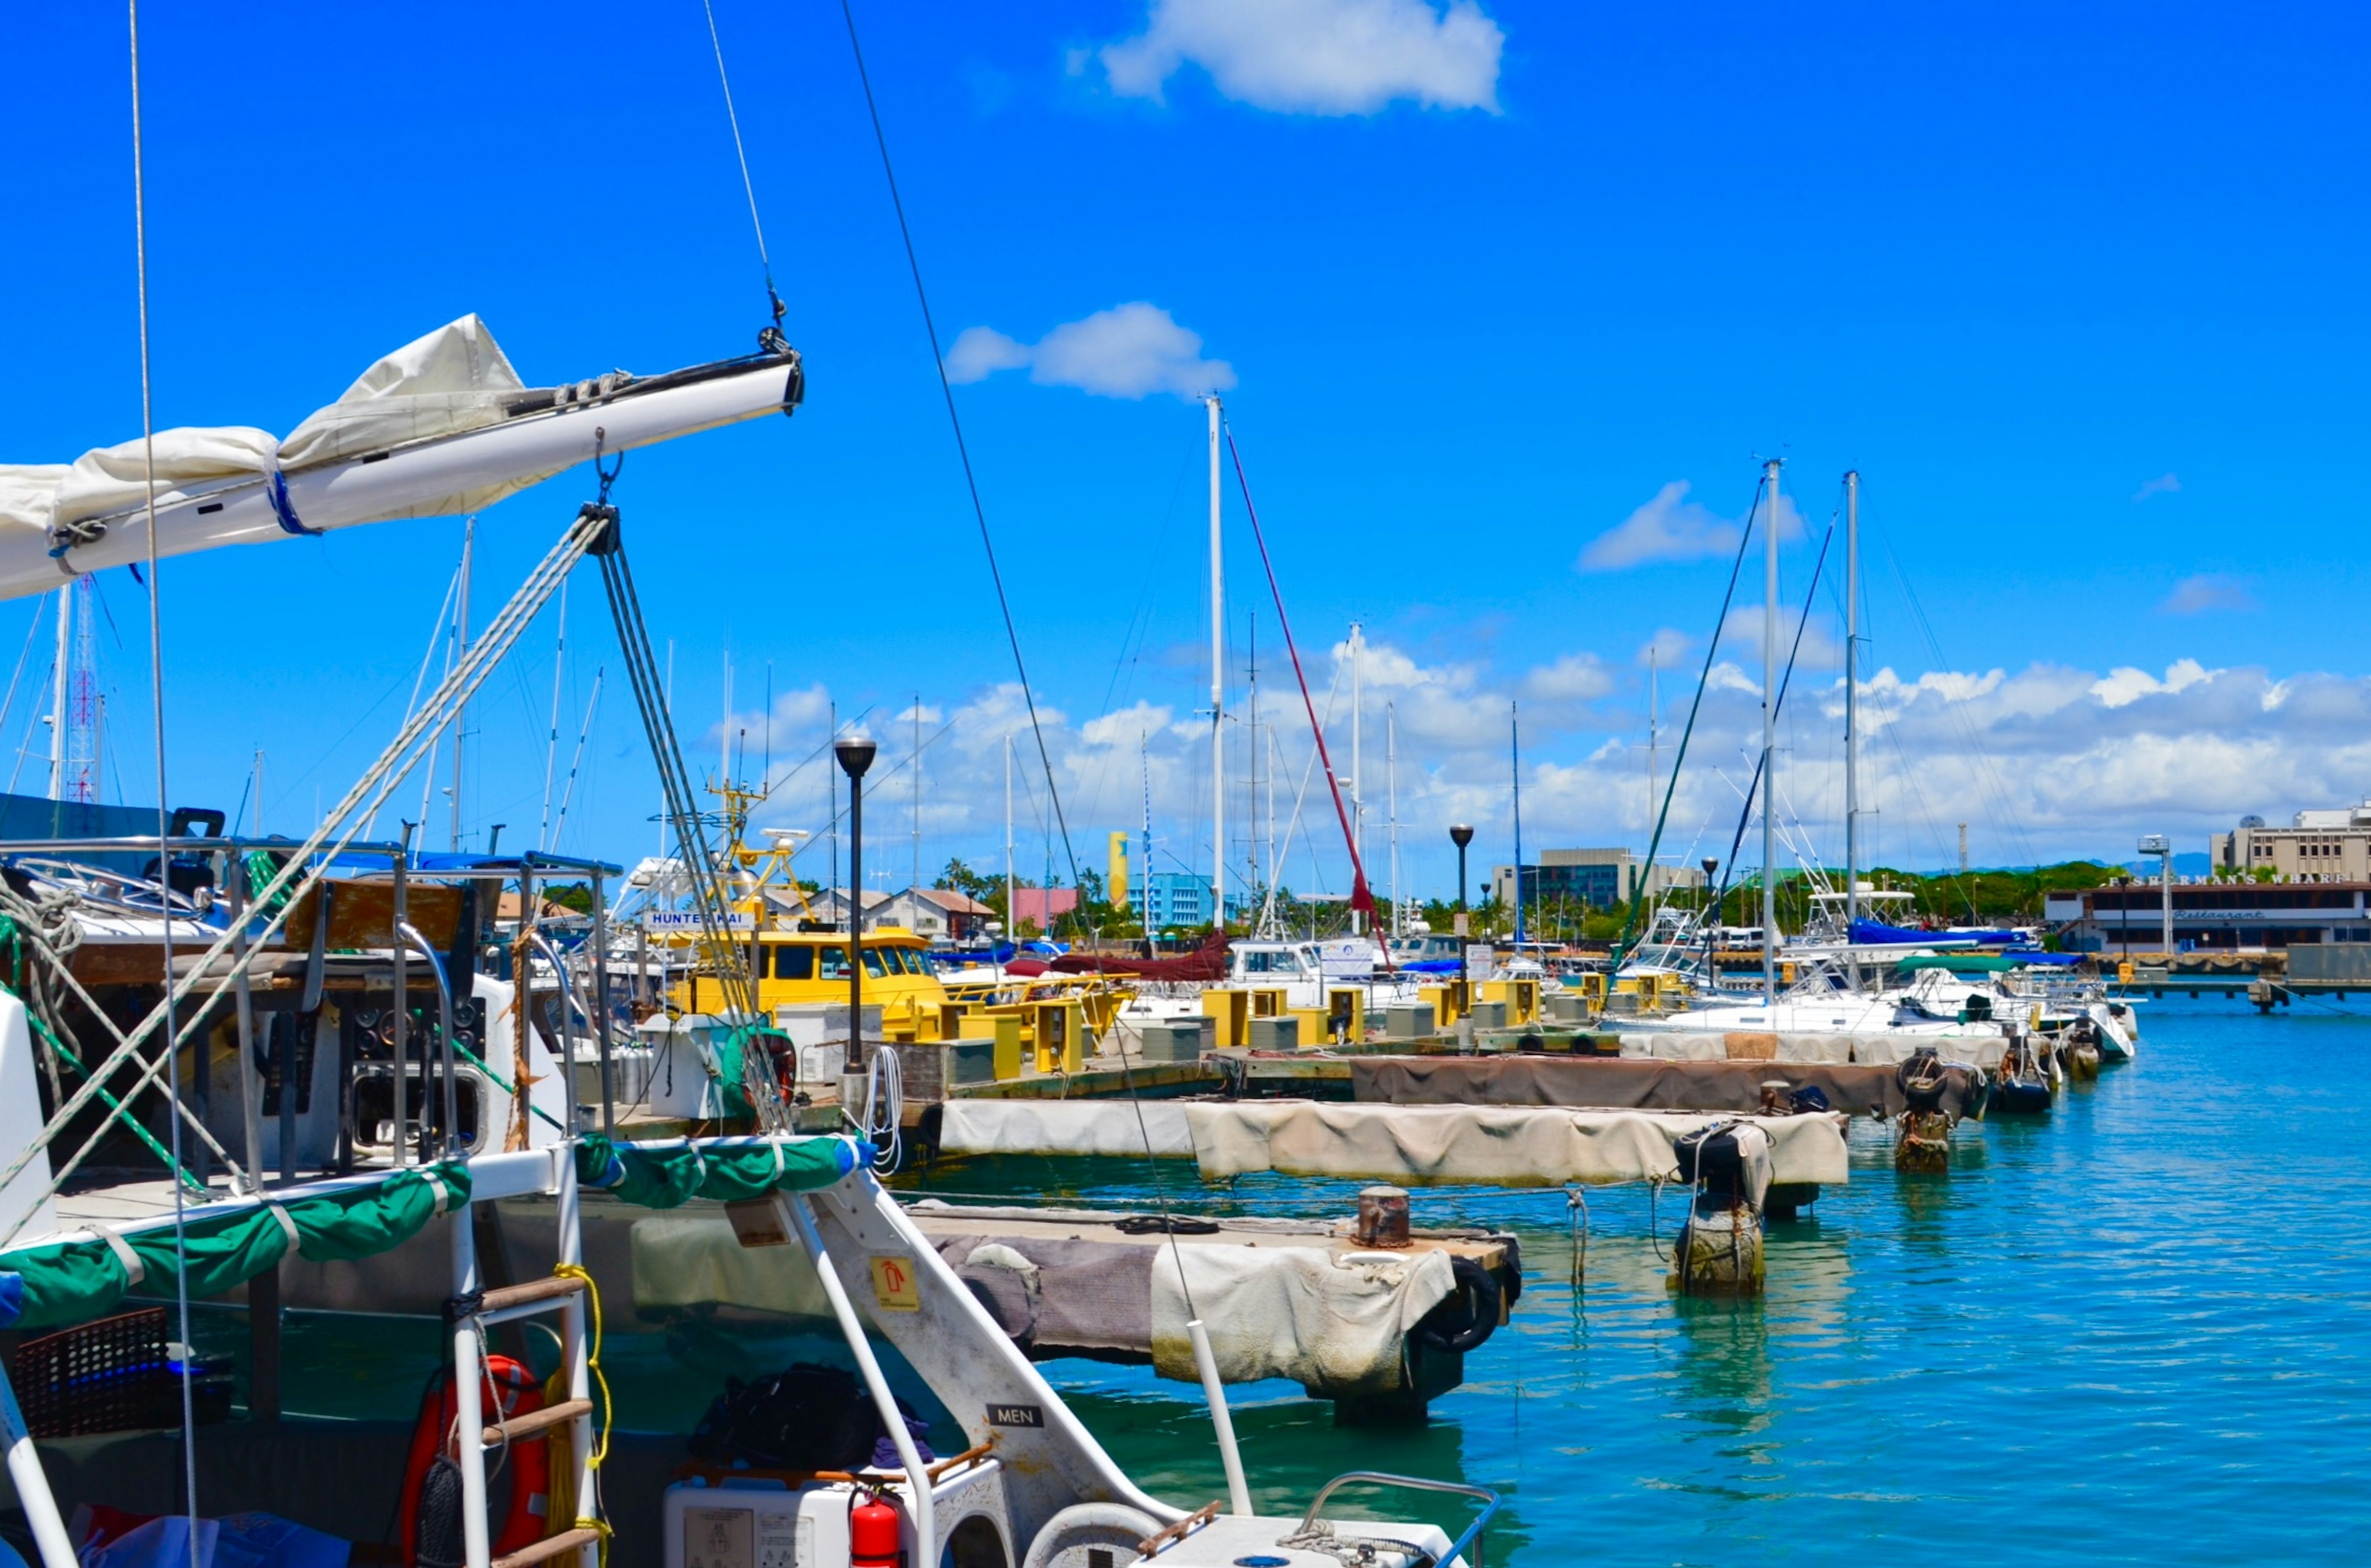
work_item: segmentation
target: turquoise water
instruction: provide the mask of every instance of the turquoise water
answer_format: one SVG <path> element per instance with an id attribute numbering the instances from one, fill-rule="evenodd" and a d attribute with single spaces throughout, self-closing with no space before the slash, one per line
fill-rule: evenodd
<path id="1" fill-rule="evenodd" d="M 1509 1501 L 1491 1536 L 1492 1563 L 1856 1562 L 1879 1545 L 1895 1561 L 1960 1562 L 1972 1551 L 2025 1561 L 2178 1563 L 2360 1561 L 2371 1507 L 2371 1184 L 2357 1152 L 2371 1059 L 2371 1020 L 2301 1004 L 2272 1019 L 2217 998 L 2150 1004 L 2141 1062 L 2070 1090 L 2051 1118 L 1965 1127 L 1949 1176 L 1897 1176 L 1883 1128 L 1856 1126 L 1853 1184 L 1825 1196 L 1810 1219 L 1770 1228 L 1767 1297 L 1747 1304 L 1674 1300 L 1656 1249 L 1674 1216 L 1638 1189 L 1591 1193 L 1584 1286 L 1572 1289 L 1573 1217 L 1561 1193 L 1418 1192 L 1417 1222 L 1488 1224 L 1521 1234 L 1528 1282 L 1513 1322 L 1467 1360 L 1467 1380 L 1417 1430 L 1344 1429 L 1290 1383 L 1232 1390 L 1247 1462 L 1264 1509 L 1297 1511 L 1324 1480 L 1350 1468 L 1398 1470 L 1500 1487 Z M 1223 1481 L 1197 1391 L 1135 1369 L 1065 1361 L 1043 1368 L 1123 1465 L 1161 1496 L 1189 1504 L 1222 1494 Z M 383 1414 L 386 1378 L 424 1379 L 437 1360 L 434 1326 L 295 1316 L 286 1343 L 291 1409 Z M 685 1431 L 725 1375 L 828 1352 L 824 1341 L 616 1333 L 610 1369 L 627 1425 Z M 936 1173 L 933 1190 L 1047 1193 L 1136 1205 L 1149 1202 L 1151 1167 L 1010 1161 Z M 1351 1207 L 1351 1186 L 1268 1177 L 1208 1190 L 1173 1166 L 1161 1172 L 1174 1199 L 1197 1209 L 1335 1215 Z M 1377 1501 L 1453 1523 L 1450 1513 Z"/>
<path id="2" fill-rule="evenodd" d="M 1418 1222 L 1501 1225 L 1521 1234 L 1528 1281 L 1513 1323 L 1467 1360 L 1467 1380 L 1417 1434 L 1337 1429 L 1292 1386 L 1237 1390 L 1239 1432 L 1263 1504 L 1298 1507 L 1328 1475 L 1358 1466 L 1455 1476 L 1508 1493 L 1491 1558 L 1496 1563 L 1860 1562 L 1879 1544 L 1896 1561 L 1960 1562 L 1971 1554 L 2047 1562 L 2362 1561 L 2371 1504 L 2371 1185 L 2360 1152 L 2371 1020 L 2300 1005 L 2266 1020 L 2240 1002 L 2172 999 L 2145 1008 L 2142 1061 L 2069 1091 L 2051 1118 L 1965 1128 L 1949 1176 L 1898 1177 L 1881 1128 L 1856 1127 L 1853 1185 L 1822 1198 L 1815 1220 L 1770 1227 L 1767 1298 L 1751 1304 L 1678 1302 L 1665 1293 L 1646 1193 L 1592 1193 L 1585 1286 L 1576 1297 L 1562 1194 L 1420 1191 Z M 1170 1498 L 1219 1496 L 1223 1482 L 1197 1398 L 1133 1369 L 1061 1363 L 1047 1368 L 1122 1462 Z M 1342 1213 L 1348 1190 L 1247 1179 L 1232 1195 L 1247 1208 Z M 1142 1188 L 1100 1187 L 1085 1195 L 1141 1196 Z"/>

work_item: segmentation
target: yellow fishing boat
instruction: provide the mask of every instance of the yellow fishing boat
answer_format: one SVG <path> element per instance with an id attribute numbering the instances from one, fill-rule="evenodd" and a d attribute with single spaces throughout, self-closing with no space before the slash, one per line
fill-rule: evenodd
<path id="1" fill-rule="evenodd" d="M 846 931 L 783 929 L 780 926 L 735 933 L 757 986 L 758 1006 L 765 1013 L 785 1005 L 845 1004 L 849 998 L 850 942 Z M 864 932 L 862 947 L 864 1004 L 882 1006 L 886 1015 L 943 1008 L 951 998 L 928 958 L 929 940 L 903 928 L 881 928 Z M 671 1001 L 682 1011 L 716 1011 L 726 1006 L 723 987 L 714 975 L 696 973 L 677 987 Z M 735 913 L 765 919 L 755 900 L 735 905 Z"/>

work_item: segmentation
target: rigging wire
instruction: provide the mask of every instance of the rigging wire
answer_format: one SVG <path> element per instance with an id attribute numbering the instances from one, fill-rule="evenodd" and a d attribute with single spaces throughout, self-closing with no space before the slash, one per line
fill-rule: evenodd
<path id="1" fill-rule="evenodd" d="M 1364 911 L 1371 920 L 1374 911 L 1372 896 L 1333 764 L 1313 705 L 1281 597 L 1280 591 L 1250 493 L 1231 422 L 1225 427 L 1228 448 L 1278 614 L 1279 623 L 1313 729 L 1316 749 L 1331 790 L 1353 868 L 1353 883 L 1349 896 L 1351 909 Z"/>
<path id="2" fill-rule="evenodd" d="M 145 218 L 145 192 L 137 0 L 128 0 L 128 29 L 145 512 L 150 666 L 160 877 L 168 881 L 171 868 L 156 499 L 156 467 Z M 176 1169 L 183 1165 L 179 1074 L 169 1059 L 177 1053 L 171 912 L 168 902 L 159 927 L 163 964 L 166 1088 L 170 1112 L 170 1157 Z M 193 1382 L 196 1356 L 185 1349 L 179 1383 L 187 1538 L 191 1568 L 200 1568 Z M 184 1348 L 192 1343 L 188 1272 L 187 1204 L 182 1182 L 172 1182 L 176 1309 L 179 1337 Z"/>
<path id="3" fill-rule="evenodd" d="M 841 8 L 924 325 L 963 471 L 1031 726 L 1074 887 L 1079 883 L 1078 865 L 1060 801 L 1047 743 L 989 526 L 928 299 L 914 242 L 899 193 L 881 118 L 863 58 L 850 0 L 841 0 Z"/>
<path id="4" fill-rule="evenodd" d="M 1730 886 L 1729 876 L 1741 846 L 1757 792 L 1764 796 L 1763 807 L 1765 815 L 1775 808 L 1768 790 L 1764 788 L 1766 755 L 1757 754 L 1753 773 L 1743 793 L 1740 817 L 1713 906 L 1718 910 Z M 1785 704 L 1826 558 L 1833 538 L 1834 525 L 1833 517 L 1822 543 L 1775 698 L 1775 707 L 1783 715 Z M 1760 873 L 1765 882 L 1773 876 L 1775 868 L 1764 866 Z"/>
<path id="5" fill-rule="evenodd" d="M 1662 805 L 1657 818 L 1647 853 L 1647 871 L 1634 887 L 1622 932 L 1611 953 L 1611 968 L 1617 970 L 1631 950 L 1631 940 L 1647 882 L 1651 881 L 1651 871 L 1676 791 L 1679 777 L 1710 676 L 1753 530 L 1754 521 L 1767 487 L 1766 477 L 1757 480 L 1754 496 L 1746 517 L 1721 609 L 1707 645 L 1704 667 L 1675 755 Z M 1775 514 L 1767 525 L 1777 526 Z"/>
<path id="6" fill-rule="evenodd" d="M 770 263 L 738 121 L 715 20 L 711 0 L 702 0 L 734 143 L 753 225 L 771 314 L 773 337 L 779 340 L 786 308 L 776 289 L 770 271 Z M 769 349 L 780 346 L 761 334 L 761 340 Z"/>

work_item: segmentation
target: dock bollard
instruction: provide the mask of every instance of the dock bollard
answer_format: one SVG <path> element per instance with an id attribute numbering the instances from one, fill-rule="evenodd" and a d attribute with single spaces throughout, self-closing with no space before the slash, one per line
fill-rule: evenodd
<path id="1" fill-rule="evenodd" d="M 1942 1100 L 1949 1086 L 1949 1071 L 1933 1048 L 1922 1048 L 1897 1067 L 1897 1083 L 1907 1104 L 1899 1118 L 1894 1159 L 1897 1172 L 1948 1173 L 1950 1150 L 1951 1118 L 1942 1108 Z"/>
<path id="2" fill-rule="evenodd" d="M 1409 1195 L 1405 1189 L 1389 1185 L 1371 1185 L 1359 1191 L 1354 1236 L 1359 1246 L 1394 1250 L 1411 1246 Z"/>
<path id="3" fill-rule="evenodd" d="M 1768 1134 L 1750 1122 L 1708 1126 L 1674 1140 L 1680 1177 L 1691 1184 L 1693 1199 L 1671 1253 L 1671 1287 L 1683 1295 L 1717 1297 L 1759 1296 L 1764 1288 L 1764 1222 L 1761 1204 L 1770 1175 Z"/>

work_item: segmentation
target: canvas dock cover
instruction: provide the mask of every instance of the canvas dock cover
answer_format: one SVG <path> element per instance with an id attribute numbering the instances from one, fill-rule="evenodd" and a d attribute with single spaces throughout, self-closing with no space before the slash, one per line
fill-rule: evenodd
<path id="1" fill-rule="evenodd" d="M 1194 1158 L 1204 1181 L 1267 1170 L 1350 1180 L 1519 1186 L 1669 1181 L 1677 1175 L 1671 1139 L 1713 1122 L 1746 1119 L 1766 1127 L 1773 1140 L 1774 1181 L 1843 1184 L 1848 1177 L 1841 1118 L 1832 1115 L 1746 1118 L 1647 1110 L 1594 1110 L 1545 1106 L 1341 1104 L 1304 1101 L 1042 1101 L 966 1099 L 945 1103 L 940 1147 L 944 1153 L 1144 1158 L 1146 1145 L 1136 1120 L 1140 1110 L 1157 1158 Z"/>
<path id="2" fill-rule="evenodd" d="M 1669 1029 L 1634 1029 L 1620 1032 L 1622 1057 L 1677 1061 L 1738 1061 L 1787 1064 L 1810 1063 L 1896 1065 L 1922 1048 L 1933 1048 L 1945 1060 L 1992 1069 L 1998 1066 L 2007 1043 L 1999 1032 L 1968 1030 L 1947 1032 L 1824 1033 Z"/>
<path id="3" fill-rule="evenodd" d="M 1158 1376 L 1190 1382 L 1198 1377 L 1186 1325 L 1197 1313 L 1207 1325 L 1221 1380 L 1232 1384 L 1290 1378 L 1319 1398 L 1393 1392 L 1402 1384 L 1405 1339 L 1415 1324 L 1455 1289 L 1451 1256 L 1440 1250 L 1384 1253 L 1326 1245 L 1221 1242 L 1201 1237 L 1182 1246 L 1083 1228 L 1075 1237 L 1000 1234 L 931 1238 L 936 1248 L 1007 1332 L 1034 1355 L 1150 1356 Z"/>
<path id="4" fill-rule="evenodd" d="M 1354 1101 L 1364 1103 L 1531 1105 L 1742 1113 L 1758 1110 L 1764 1083 L 1784 1083 L 1789 1091 L 1817 1087 L 1836 1112 L 1892 1117 L 1907 1108 L 1892 1066 L 1795 1062 L 1676 1061 L 1520 1055 L 1478 1057 L 1373 1056 L 1353 1058 L 1349 1067 Z M 1944 1109 L 1956 1119 L 1962 1113 L 1975 1074 L 1967 1066 L 1951 1066 Z"/>

